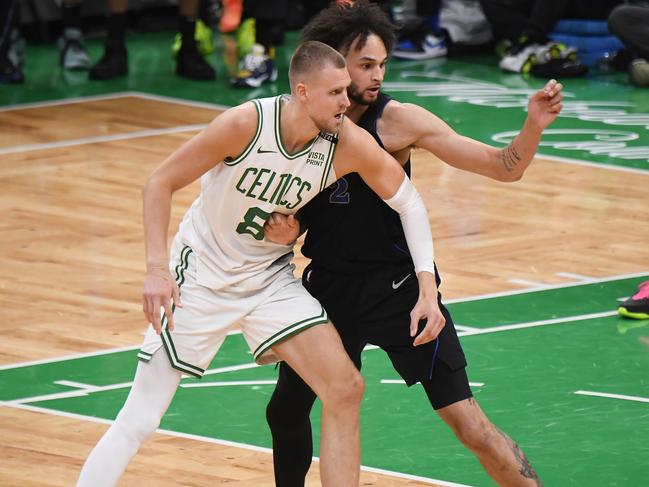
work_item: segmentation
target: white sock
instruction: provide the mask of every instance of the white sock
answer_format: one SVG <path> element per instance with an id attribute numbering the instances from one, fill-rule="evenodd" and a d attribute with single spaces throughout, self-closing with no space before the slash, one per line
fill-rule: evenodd
<path id="1" fill-rule="evenodd" d="M 137 367 L 133 385 L 124 405 L 114 422 L 89 455 L 81 471 L 77 487 L 112 487 L 116 485 L 131 459 L 137 452 L 141 444 L 155 432 L 175 393 L 182 373 L 172 368 L 164 351 L 161 347 L 147 363 L 140 362 Z"/>

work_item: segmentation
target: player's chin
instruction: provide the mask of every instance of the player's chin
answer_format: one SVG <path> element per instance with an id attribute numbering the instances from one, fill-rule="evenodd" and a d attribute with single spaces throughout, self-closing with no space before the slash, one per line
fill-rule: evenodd
<path id="1" fill-rule="evenodd" d="M 343 114 L 341 113 L 334 116 L 330 123 L 329 132 L 333 132 L 337 131 L 340 127 L 343 121 Z"/>
<path id="2" fill-rule="evenodd" d="M 363 97 L 366 102 L 369 103 L 375 102 L 379 94 L 379 88 L 375 88 L 377 89 L 369 89 L 364 92 L 364 96 Z"/>

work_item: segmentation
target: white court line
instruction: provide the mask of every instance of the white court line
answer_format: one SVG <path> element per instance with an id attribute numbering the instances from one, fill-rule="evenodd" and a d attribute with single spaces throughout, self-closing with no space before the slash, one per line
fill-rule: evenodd
<path id="1" fill-rule="evenodd" d="M 131 386 L 134 383 L 132 382 L 127 382 L 102 386 L 89 386 L 85 388 L 69 391 L 29 397 L 13 400 L 3 402 L 3 404 L 24 404 L 34 402 L 46 401 L 86 396 L 92 393 L 127 388 Z"/>
<path id="2" fill-rule="evenodd" d="M 232 107 L 230 106 L 207 102 L 196 101 L 161 95 L 152 94 L 143 92 L 132 92 L 132 96 L 134 96 L 150 100 L 171 103 L 200 108 L 226 110 Z"/>
<path id="3" fill-rule="evenodd" d="M 619 166 L 610 164 L 593 162 L 570 158 L 539 153 L 534 157 L 550 160 L 554 162 L 565 163 L 590 167 L 596 167 L 608 170 L 611 170 L 647 175 L 649 174 L 649 169 L 634 168 L 623 166 Z"/>
<path id="4" fill-rule="evenodd" d="M 527 286 L 534 289 L 544 288 L 547 284 L 529 280 L 516 278 L 510 278 L 512 279 L 508 279 L 508 282 L 525 286 Z"/>
<path id="5" fill-rule="evenodd" d="M 208 124 L 195 124 L 193 125 L 188 125 L 164 128 L 160 129 L 150 129 L 131 132 L 113 134 L 109 135 L 85 137 L 77 139 L 66 140 L 54 142 L 29 144 L 25 145 L 0 148 L 0 155 L 19 153 L 48 149 L 56 149 L 83 145 L 119 141 L 185 132 L 203 130 Z"/>
<path id="6" fill-rule="evenodd" d="M 77 97 L 60 100 L 56 100 L 9 105 L 0 108 L 0 112 L 6 111 L 45 107 L 56 106 L 77 103 L 106 100 L 131 96 L 141 98 L 202 108 L 226 110 L 232 107 L 214 103 L 195 101 L 161 95 L 152 94 L 136 91 L 127 91 L 101 95 L 94 95 L 83 97 Z M 553 162 L 566 163 L 591 167 L 597 167 L 609 170 L 613 170 L 638 174 L 649 174 L 649 170 L 587 161 L 577 159 L 538 153 L 537 152 L 536 156 Z"/>
<path id="7" fill-rule="evenodd" d="M 206 102 L 186 100 L 178 98 L 159 95 L 155 95 L 137 91 L 125 91 L 100 95 L 93 95 L 53 100 L 6 105 L 0 108 L 0 112 L 38 108 L 44 108 L 79 103 L 99 101 L 129 97 L 138 97 L 144 99 L 178 104 L 200 108 L 227 110 L 230 106 Z"/>
<path id="8" fill-rule="evenodd" d="M 37 102 L 20 103 L 7 105 L 0 107 L 0 112 L 13 111 L 36 108 L 44 108 L 56 106 L 62 106 L 72 104 L 88 102 L 108 100 L 132 96 L 138 96 L 140 92 L 125 91 L 127 92 L 121 92 L 106 94 L 75 97 Z"/>
<path id="9" fill-rule="evenodd" d="M 615 394 L 590 391 L 580 390 L 575 392 L 575 394 L 590 396 L 609 398 L 640 402 L 649 403 L 649 398 L 634 396 Z"/>
<path id="10" fill-rule="evenodd" d="M 89 352 L 60 356 L 55 358 L 49 358 L 4 365 L 0 366 L 0 371 L 36 365 L 43 365 L 58 362 L 72 360 L 89 357 L 105 355 L 122 352 L 135 350 L 139 349 L 141 345 L 132 346 L 119 347 Z"/>
<path id="11" fill-rule="evenodd" d="M 607 311 L 605 312 L 577 315 L 574 316 L 543 320 L 515 324 L 505 325 L 475 330 L 475 331 L 457 333 L 461 337 L 500 332 L 548 325 L 566 323 L 617 315 L 617 311 Z"/>
<path id="12" fill-rule="evenodd" d="M 73 387 L 81 389 L 90 389 L 94 387 L 96 387 L 95 386 L 88 384 L 65 380 L 58 380 L 53 382 L 55 383 L 53 384 L 61 385 L 69 387 Z"/>
<path id="13" fill-rule="evenodd" d="M 379 382 L 382 384 L 399 384 L 404 385 L 406 384 L 404 380 L 400 379 L 383 379 Z M 469 382 L 470 387 L 481 387 L 485 385 L 485 383 L 479 382 Z"/>
<path id="14" fill-rule="evenodd" d="M 272 449 L 241 443 L 209 437 L 178 432 L 170 430 L 161 429 L 157 429 L 156 432 L 168 436 L 198 441 L 243 449 L 246 450 L 272 454 Z M 111 425 L 113 421 L 95 417 L 60 411 L 22 404 L 16 404 L 4 402 L 0 402 L 0 406 L 10 407 L 18 409 L 58 416 L 102 424 Z M 390 476 L 398 478 L 417 480 L 427 483 L 434 484 L 438 484 L 445 487 L 473 487 L 469 485 L 450 482 L 407 474 L 365 466 L 361 466 L 361 470 Z M 319 461 L 319 457 L 313 457 L 313 461 Z"/>
<path id="15" fill-rule="evenodd" d="M 564 272 L 557 272 L 559 273 L 555 273 L 555 275 L 569 279 L 572 279 L 581 282 L 586 282 L 590 283 L 595 281 L 595 278 L 592 277 L 574 273 Z"/>
<path id="16" fill-rule="evenodd" d="M 132 387 L 133 381 L 103 386 L 98 386 L 87 384 L 83 384 L 70 381 L 60 380 L 55 383 L 72 387 L 81 388 L 75 390 L 17 399 L 3 402 L 6 404 L 23 404 L 35 402 L 63 399 L 85 396 L 93 393 Z M 224 367 L 205 371 L 204 376 L 259 367 L 256 363 L 248 363 L 237 365 Z"/>
<path id="17" fill-rule="evenodd" d="M 234 381 L 212 382 L 197 382 L 184 384 L 180 384 L 180 387 L 185 388 L 217 387 L 240 386 L 270 385 L 275 385 L 277 382 L 277 380 L 254 380 L 250 381 Z"/>
<path id="18" fill-rule="evenodd" d="M 449 304 L 467 302 L 500 297 L 504 297 L 548 290 L 582 286 L 593 284 L 638 277 L 649 277 L 649 271 L 639 272 L 640 273 L 625 274 L 596 279 L 591 283 L 565 283 L 545 286 L 541 289 L 525 290 L 513 290 L 472 296 L 463 298 L 459 298 L 444 300 L 444 304 Z M 41 365 L 81 358 L 104 355 L 139 349 L 141 345 L 135 345 L 135 346 L 119 347 L 90 352 L 62 356 L 50 358 L 4 365 L 0 366 L 0 371 L 35 365 Z M 371 350 L 380 348 L 369 344 L 364 350 Z M 241 334 L 240 330 L 233 330 L 230 334 Z M 256 364 L 251 364 L 251 366 L 256 366 Z M 208 371 L 203 375 L 208 375 Z"/>
<path id="19" fill-rule="evenodd" d="M 643 271 L 641 272 L 618 275 L 601 278 L 595 278 L 592 282 L 584 283 L 566 283 L 545 285 L 541 288 L 513 290 L 477 295 L 469 297 L 444 300 L 442 301 L 446 304 L 474 301 L 478 300 L 510 296 L 541 291 L 567 288 L 607 282 L 638 277 L 649 277 L 649 271 Z"/>
<path id="20" fill-rule="evenodd" d="M 455 323 L 454 325 L 457 331 L 462 331 L 462 332 L 478 330 L 480 329 L 476 327 L 472 327 L 461 325 L 459 325 Z"/>

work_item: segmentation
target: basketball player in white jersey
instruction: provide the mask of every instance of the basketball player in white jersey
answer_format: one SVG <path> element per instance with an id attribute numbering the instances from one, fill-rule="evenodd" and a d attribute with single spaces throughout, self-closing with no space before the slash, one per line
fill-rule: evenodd
<path id="1" fill-rule="evenodd" d="M 358 415 L 364 384 L 322 307 L 292 275 L 291 246 L 272 243 L 264 239 L 264 223 L 275 210 L 293 214 L 319 192 L 343 175 L 356 171 L 375 192 L 399 213 L 419 282 L 419 298 L 412 311 L 411 334 L 419 344 L 433 340 L 445 324 L 438 306 L 433 263 L 433 249 L 426 209 L 399 164 L 378 146 L 370 135 L 343 116 L 349 104 L 346 91 L 350 81 L 343 56 L 321 42 L 308 42 L 296 49 L 289 71 L 291 96 L 256 100 L 228 110 L 164 161 L 150 176 L 144 189 L 144 218 L 147 271 L 143 295 L 143 311 L 151 324 L 138 356 L 140 360 L 130 394 L 117 418 L 89 456 L 79 476 L 78 487 L 114 486 L 141 444 L 155 431 L 177 388 L 182 373 L 200 377 L 210 363 L 228 331 L 238 323 L 258 364 L 286 361 L 322 400 L 321 475 L 322 486 L 343 487 L 358 485 L 360 454 Z M 168 260 L 166 239 L 173 193 L 201 176 L 201 193 L 183 219 Z M 425 326 L 418 328 L 421 319 L 427 320 Z"/>

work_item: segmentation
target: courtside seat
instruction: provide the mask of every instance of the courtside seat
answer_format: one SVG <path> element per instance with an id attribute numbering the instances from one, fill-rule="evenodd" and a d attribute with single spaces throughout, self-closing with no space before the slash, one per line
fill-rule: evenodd
<path id="1" fill-rule="evenodd" d="M 560 42 L 567 45 L 577 47 L 580 61 L 587 66 L 592 67 L 608 53 L 612 56 L 623 47 L 622 42 L 608 31 L 607 21 L 603 20 L 564 19 L 558 22 L 553 32 L 550 33 L 550 37 L 553 41 Z"/>

